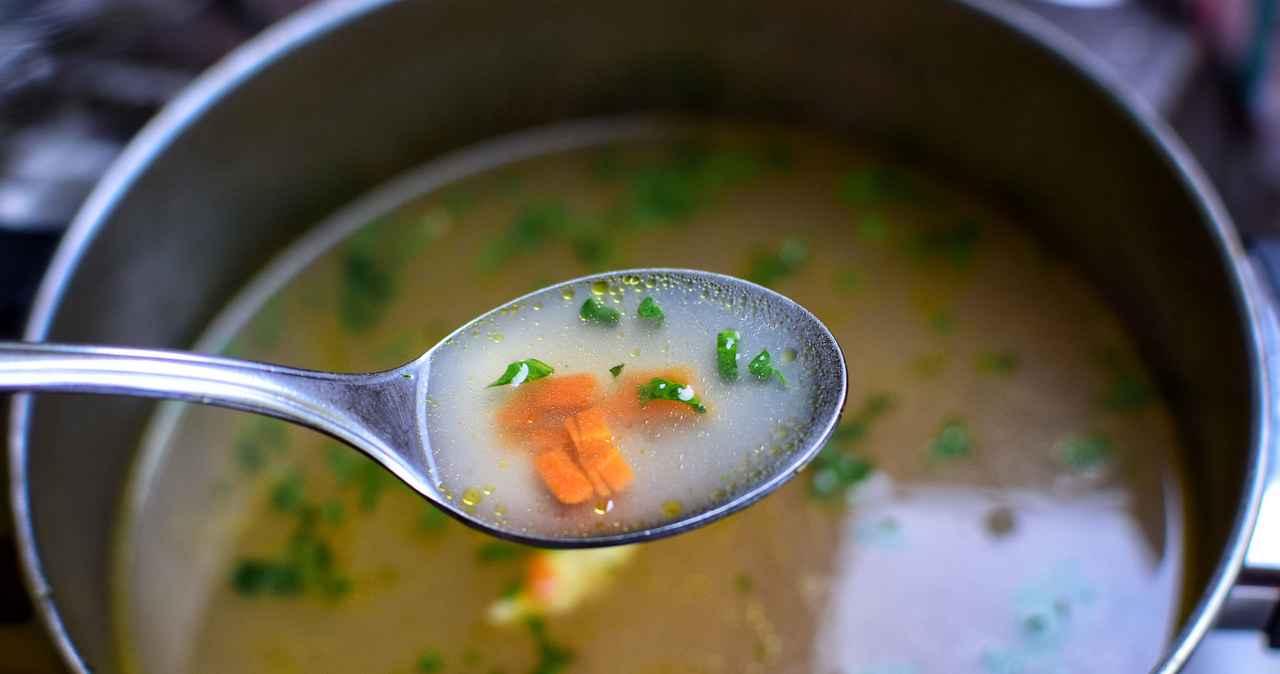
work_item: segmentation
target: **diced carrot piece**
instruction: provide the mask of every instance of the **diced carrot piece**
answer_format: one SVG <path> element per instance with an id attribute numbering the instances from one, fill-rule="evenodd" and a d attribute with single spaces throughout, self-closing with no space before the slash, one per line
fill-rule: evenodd
<path id="1" fill-rule="evenodd" d="M 550 426 L 539 424 L 512 435 L 523 444 L 538 453 L 557 450 L 566 450 L 573 447 L 571 437 L 563 426 Z"/>
<path id="2" fill-rule="evenodd" d="M 574 411 L 592 405 L 597 392 L 597 381 L 594 375 L 586 373 L 572 375 L 552 376 L 538 382 L 531 387 L 535 393 L 538 407 L 545 410 L 565 409 Z"/>
<path id="3" fill-rule="evenodd" d="M 548 451 L 534 458 L 534 465 L 539 475 L 558 500 L 566 504 L 579 504 L 591 498 L 595 492 L 593 485 L 574 462 L 566 450 Z"/>
<path id="4" fill-rule="evenodd" d="M 607 483 L 603 478 L 598 471 L 584 469 L 583 474 L 585 478 L 591 486 L 593 493 L 603 498 L 611 496 L 612 492 Z"/>
<path id="5" fill-rule="evenodd" d="M 603 409 L 597 407 L 593 407 L 573 415 L 578 427 L 580 437 L 575 442 L 580 445 L 584 443 L 601 440 L 612 442 L 613 435 L 608 425 Z"/>
<path id="6" fill-rule="evenodd" d="M 534 393 L 527 387 L 519 387 L 511 397 L 499 410 L 496 416 L 497 421 L 508 428 L 513 429 L 525 428 L 536 423 L 541 415 L 537 406 Z"/>
<path id="7" fill-rule="evenodd" d="M 566 427 L 571 435 L 579 464 L 598 495 L 607 496 L 628 486 L 635 475 L 613 441 L 613 434 L 606 421 L 604 411 L 597 406 L 583 411 L 566 420 Z"/>
<path id="8" fill-rule="evenodd" d="M 612 443 L 608 446 L 613 450 L 606 453 L 596 461 L 592 468 L 586 470 L 587 476 L 594 486 L 600 480 L 615 492 L 624 490 L 634 478 L 634 473 L 625 459 Z"/>

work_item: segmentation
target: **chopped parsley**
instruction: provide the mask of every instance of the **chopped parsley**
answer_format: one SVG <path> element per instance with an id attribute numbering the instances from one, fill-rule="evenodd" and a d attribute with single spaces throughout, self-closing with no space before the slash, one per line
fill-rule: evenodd
<path id="1" fill-rule="evenodd" d="M 1119 349 L 1107 349 L 1099 352 L 1095 357 L 1104 372 L 1106 380 L 1103 390 L 1094 397 L 1093 402 L 1095 407 L 1108 412 L 1121 413 L 1138 411 L 1146 407 L 1151 401 L 1151 395 L 1137 368 L 1126 353 Z"/>
<path id="2" fill-rule="evenodd" d="M 418 528 L 425 533 L 434 533 L 439 531 L 448 525 L 451 519 L 443 510 L 427 502 L 422 508 L 417 519 Z"/>
<path id="3" fill-rule="evenodd" d="M 297 512 L 306 504 L 307 498 L 305 479 L 300 469 L 293 467 L 276 483 L 272 489 L 270 497 L 272 508 L 278 512 L 287 513 Z"/>
<path id="4" fill-rule="evenodd" d="M 770 353 L 764 349 L 748 364 L 748 370 L 762 381 L 766 381 L 775 375 L 785 388 L 788 386 L 788 382 L 779 370 L 773 367 L 770 363 Z"/>
<path id="5" fill-rule="evenodd" d="M 959 269 L 966 267 L 972 258 L 980 238 L 980 227 L 976 221 L 965 219 L 952 225 L 930 229 L 916 235 L 914 239 L 908 242 L 908 250 L 919 262 L 927 264 L 934 261 L 941 261 L 949 264 L 952 268 Z"/>
<path id="6" fill-rule="evenodd" d="M 316 529 L 320 518 L 316 508 L 309 505 L 300 510 L 300 516 L 282 555 L 275 557 L 253 557 L 240 560 L 233 567 L 230 580 L 233 590 L 244 596 L 296 596 L 313 589 L 328 599 L 338 599 L 351 591 L 352 580 L 338 572 L 331 547 Z"/>
<path id="7" fill-rule="evenodd" d="M 432 651 L 428 651 L 420 656 L 416 663 L 416 671 L 422 674 L 431 674 L 443 670 L 444 662 L 442 657 L 438 652 Z"/>
<path id="8" fill-rule="evenodd" d="M 493 563 L 519 559 L 527 555 L 530 549 L 525 546 L 505 541 L 495 541 L 484 544 L 477 552 L 477 561 L 481 563 Z"/>
<path id="9" fill-rule="evenodd" d="M 946 423 L 938 433 L 930 449 L 929 455 L 932 462 L 937 463 L 948 463 L 968 457 L 973 450 L 972 441 L 961 423 L 953 420 Z"/>
<path id="10" fill-rule="evenodd" d="M 861 407 L 833 432 L 829 440 L 816 456 L 810 468 L 810 494 L 815 500 L 836 503 L 843 502 L 848 490 L 865 480 L 875 470 L 870 462 L 854 450 L 865 439 L 869 425 L 893 407 L 889 394 L 879 393 L 868 397 Z"/>
<path id="11" fill-rule="evenodd" d="M 978 356 L 976 362 L 977 369 L 984 374 L 997 375 L 1010 375 L 1016 373 L 1020 367 L 1020 361 L 1016 353 L 1007 350 L 983 353 Z"/>
<path id="12" fill-rule="evenodd" d="M 641 302 L 636 313 L 641 319 L 652 320 L 654 327 L 661 326 L 665 320 L 665 316 L 662 310 L 652 296 L 646 296 Z"/>
<path id="13" fill-rule="evenodd" d="M 530 616 L 526 623 L 537 646 L 538 652 L 538 661 L 533 670 L 533 674 L 558 674 L 571 664 L 575 656 L 573 652 L 567 648 L 554 643 L 547 632 L 545 624 L 539 616 Z"/>
<path id="14" fill-rule="evenodd" d="M 625 366 L 625 363 L 619 364 L 609 368 L 610 373 L 614 378 L 618 377 Z"/>
<path id="15" fill-rule="evenodd" d="M 621 316 L 621 312 L 615 308 L 607 306 L 600 300 L 596 298 L 588 298 L 583 304 L 579 312 L 582 319 L 586 321 L 608 326 L 616 325 L 619 321 Z"/>
<path id="16" fill-rule="evenodd" d="M 735 380 L 738 375 L 738 343 L 741 336 L 737 330 L 728 330 L 718 333 L 716 350 L 717 366 L 720 376 L 727 380 Z"/>
<path id="17" fill-rule="evenodd" d="M 362 334 L 378 323 L 389 308 L 397 292 L 398 265 L 392 264 L 381 256 L 382 242 L 372 227 L 366 227 L 352 236 L 343 253 L 338 300 L 338 314 L 343 328 L 350 334 Z"/>
<path id="18" fill-rule="evenodd" d="M 749 258 L 743 278 L 751 282 L 767 287 L 771 287 L 781 281 L 798 273 L 808 258 L 808 246 L 801 237 L 793 236 L 783 241 L 776 250 L 760 249 L 753 252 Z"/>
<path id="19" fill-rule="evenodd" d="M 1059 440 L 1056 444 L 1056 449 L 1062 461 L 1074 471 L 1082 473 L 1096 469 L 1111 458 L 1114 452 L 1113 444 L 1109 438 L 1101 433 L 1094 432 L 1090 433 L 1069 435 Z"/>
<path id="20" fill-rule="evenodd" d="M 541 361 L 534 358 L 509 364 L 503 374 L 485 388 L 503 385 L 510 385 L 517 386 L 525 382 L 540 379 L 553 373 L 554 369 Z"/>
<path id="21" fill-rule="evenodd" d="M 838 188 L 840 196 L 851 205 L 863 207 L 877 206 L 888 202 L 911 203 L 916 200 L 917 190 L 914 181 L 905 173 L 885 167 L 873 167 L 852 173 L 841 181 Z"/>
<path id="22" fill-rule="evenodd" d="M 637 387 L 638 392 L 642 407 L 652 400 L 666 400 L 683 403 L 692 407 L 698 413 L 706 413 L 707 409 L 696 395 L 693 388 L 686 384 L 673 380 L 655 377 L 648 382 Z"/>

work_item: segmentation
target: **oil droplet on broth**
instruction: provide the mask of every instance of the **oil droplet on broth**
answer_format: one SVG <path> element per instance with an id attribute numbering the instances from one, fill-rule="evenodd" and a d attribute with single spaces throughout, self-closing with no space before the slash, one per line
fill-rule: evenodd
<path id="1" fill-rule="evenodd" d="M 425 411 L 439 481 L 487 486 L 462 498 L 469 509 L 487 493 L 500 490 L 508 510 L 502 516 L 476 509 L 476 514 L 506 529 L 550 536 L 604 535 L 639 528 L 638 523 L 660 512 L 669 518 L 703 512 L 738 492 L 725 484 L 753 486 L 780 468 L 793 453 L 752 454 L 743 462 L 743 449 L 770 443 L 781 419 L 808 420 L 813 413 L 813 370 L 797 355 L 798 364 L 782 368 L 790 386 L 746 378 L 724 383 L 716 372 L 715 335 L 728 326 L 739 331 L 742 351 L 796 352 L 791 337 L 775 318 L 756 315 L 740 289 L 682 278 L 672 279 L 645 274 L 568 284 L 556 293 L 564 298 L 609 296 L 622 315 L 618 323 L 606 326 L 580 320 L 578 300 L 543 304 L 538 327 L 508 314 L 496 316 L 491 330 L 505 339 L 459 339 L 437 351 L 427 391 L 439 404 Z M 498 415 L 513 397 L 568 375 L 593 377 L 597 398 L 568 416 L 600 406 L 617 450 L 635 477 L 619 491 L 594 489 L 595 496 L 565 506 L 544 483 L 533 461 L 537 454 L 497 423 Z M 641 407 L 637 388 L 654 378 L 689 377 L 682 389 L 691 389 L 708 411 L 646 416 L 642 410 L 681 403 L 661 401 Z M 537 359 L 555 369 L 547 378 L 515 386 L 486 387 L 513 362 Z M 638 317 L 637 306 L 651 296 L 666 315 L 660 328 Z M 635 396 L 634 414 L 607 402 Z M 641 293 L 609 292 L 628 287 L 647 288 Z M 614 377 L 609 370 L 624 362 L 627 366 Z M 803 428 L 787 433 L 803 441 Z"/>

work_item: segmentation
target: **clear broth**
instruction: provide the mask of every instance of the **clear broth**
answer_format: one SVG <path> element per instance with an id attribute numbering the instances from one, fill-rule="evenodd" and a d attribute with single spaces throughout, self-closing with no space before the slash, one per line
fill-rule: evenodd
<path id="1" fill-rule="evenodd" d="M 324 437 L 273 421 L 210 408 L 170 406 L 151 429 L 117 545 L 121 665 L 131 671 L 637 672 L 801 672 L 867 674 L 1144 671 L 1156 661 L 1176 627 L 1185 535 L 1174 427 L 1130 339 L 1106 303 L 1070 264 L 1045 249 L 1023 223 L 962 189 L 840 138 L 785 129 L 608 122 L 534 132 L 468 150 L 425 167 L 323 224 L 262 276 L 212 329 L 204 345 L 230 354 L 318 369 L 370 371 L 407 362 L 471 317 L 533 289 L 589 271 L 646 266 L 701 268 L 761 280 L 815 312 L 842 343 L 850 373 L 850 404 L 830 450 L 782 489 L 741 513 L 696 532 L 610 554 L 548 553 L 499 543 L 449 520 L 359 456 Z M 528 600 L 548 559 L 563 572 L 549 596 Z"/>

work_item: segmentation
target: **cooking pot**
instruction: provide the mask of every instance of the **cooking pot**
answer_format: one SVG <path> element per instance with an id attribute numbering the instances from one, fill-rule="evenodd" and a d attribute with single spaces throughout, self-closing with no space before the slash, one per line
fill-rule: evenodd
<path id="1" fill-rule="evenodd" d="M 664 110 L 782 121 L 869 139 L 1037 217 L 1047 238 L 1082 265 L 1127 320 L 1174 411 L 1184 439 L 1188 525 L 1197 538 L 1187 548 L 1185 608 L 1176 635 L 1152 671 L 1175 671 L 1185 663 L 1241 579 L 1265 584 L 1280 576 L 1255 530 L 1272 446 L 1277 337 L 1269 298 L 1217 199 L 1185 150 L 1155 115 L 1076 46 L 1022 10 L 991 0 L 814 0 L 802 3 L 658 0 L 504 2 L 500 0 L 380 1 L 318 5 L 275 27 L 205 74 L 146 128 L 111 169 L 74 222 L 43 285 L 26 334 L 27 339 L 154 347 L 187 347 L 246 280 L 287 243 L 356 196 L 433 157 L 493 136 L 568 119 Z M 111 539 L 131 464 L 154 404 L 129 398 L 51 396 L 14 398 L 10 455 L 14 508 L 27 578 L 40 612 L 68 664 L 79 671 L 114 669 L 109 577 Z"/>

